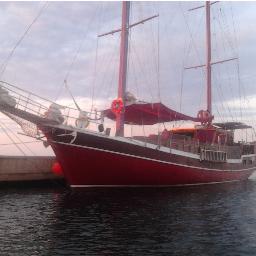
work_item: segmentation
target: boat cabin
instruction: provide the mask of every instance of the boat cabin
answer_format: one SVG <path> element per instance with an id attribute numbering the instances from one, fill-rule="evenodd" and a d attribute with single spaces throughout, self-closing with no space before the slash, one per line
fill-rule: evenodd
<path id="1" fill-rule="evenodd" d="M 241 129 L 252 128 L 249 126 L 241 123 L 235 122 L 230 122 L 228 123 L 218 123 L 206 126 L 204 125 L 195 125 L 195 127 L 190 128 L 184 127 L 178 128 L 174 128 L 170 130 L 165 129 L 160 135 L 152 134 L 147 137 L 141 136 L 136 136 L 132 138 L 145 142 L 157 145 L 158 147 L 162 146 L 193 153 L 197 154 L 201 152 L 202 150 L 205 151 L 205 159 L 212 158 L 219 160 L 223 158 L 223 161 L 225 161 L 227 157 L 233 159 L 239 159 L 243 155 L 248 155 L 256 153 L 255 143 L 243 143 L 234 141 L 234 133 L 236 129 Z M 220 155 L 218 158 L 218 153 Z M 217 156 L 215 157 L 215 153 Z"/>
<path id="2" fill-rule="evenodd" d="M 214 126 L 204 126 L 198 125 L 193 128 L 179 128 L 171 129 L 170 132 L 173 139 L 186 139 L 190 138 L 190 139 L 198 141 L 201 145 L 201 143 L 206 144 L 216 144 L 223 145 L 232 144 L 234 140 L 234 132 L 231 130 L 225 130 L 221 128 L 218 128 Z"/>

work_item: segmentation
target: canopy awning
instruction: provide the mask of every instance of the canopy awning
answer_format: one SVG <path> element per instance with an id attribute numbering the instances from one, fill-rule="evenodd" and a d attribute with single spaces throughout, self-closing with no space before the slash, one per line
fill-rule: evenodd
<path id="1" fill-rule="evenodd" d="M 222 123 L 213 123 L 213 125 L 221 128 L 226 130 L 230 130 L 243 129 L 252 128 L 252 127 L 241 122 L 226 122 Z"/>
<path id="2" fill-rule="evenodd" d="M 152 124 L 167 122 L 183 120 L 188 120 L 198 122 L 200 122 L 199 118 L 195 117 L 188 116 L 170 109 L 161 103 L 135 103 L 125 107 L 125 121 L 123 121 L 127 124 L 142 125 L 154 125 Z M 103 111 L 105 116 L 111 120 L 115 120 L 117 116 L 113 113 L 111 109 L 108 109 Z"/>

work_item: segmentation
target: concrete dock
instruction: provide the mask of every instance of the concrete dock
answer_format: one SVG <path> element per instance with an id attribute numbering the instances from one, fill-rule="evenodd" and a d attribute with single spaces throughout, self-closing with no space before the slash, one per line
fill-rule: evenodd
<path id="1" fill-rule="evenodd" d="M 0 156 L 0 182 L 6 182 L 29 181 L 40 181 L 57 179 L 61 179 L 61 177 L 56 175 L 52 172 L 52 166 L 55 160 L 55 157 L 47 156 Z"/>

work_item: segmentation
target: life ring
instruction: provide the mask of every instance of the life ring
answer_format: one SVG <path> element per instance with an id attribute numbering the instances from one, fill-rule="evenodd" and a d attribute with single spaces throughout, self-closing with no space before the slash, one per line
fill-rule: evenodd
<path id="1" fill-rule="evenodd" d="M 76 127 L 81 128 L 87 128 L 89 124 L 90 123 L 88 118 L 86 112 L 81 111 L 79 115 L 78 119 L 76 119 L 75 123 Z"/>
<path id="2" fill-rule="evenodd" d="M 206 122 L 210 121 L 210 114 L 209 112 L 204 110 L 200 110 L 197 115 L 197 118 L 203 123 L 208 123 Z"/>
<path id="3" fill-rule="evenodd" d="M 120 114 L 123 110 L 124 108 L 124 104 L 122 98 L 118 98 L 114 100 L 113 101 L 111 105 L 111 108 L 112 112 L 116 114 Z"/>
<path id="4" fill-rule="evenodd" d="M 76 119 L 75 123 L 76 127 L 81 128 L 87 128 L 89 124 L 89 120 L 81 119 Z"/>

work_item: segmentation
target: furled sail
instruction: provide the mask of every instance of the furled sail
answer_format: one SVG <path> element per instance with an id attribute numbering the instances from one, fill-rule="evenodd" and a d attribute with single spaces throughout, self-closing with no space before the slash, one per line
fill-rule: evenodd
<path id="1" fill-rule="evenodd" d="M 127 124 L 142 125 L 154 125 L 152 124 L 167 122 L 183 120 L 188 120 L 198 122 L 200 122 L 200 119 L 196 117 L 192 117 L 178 112 L 171 109 L 161 103 L 135 103 L 125 107 L 125 118 L 124 122 Z M 110 118 L 108 119 L 115 120 L 117 116 L 113 113 L 111 109 L 108 109 L 103 111 L 105 117 Z"/>

